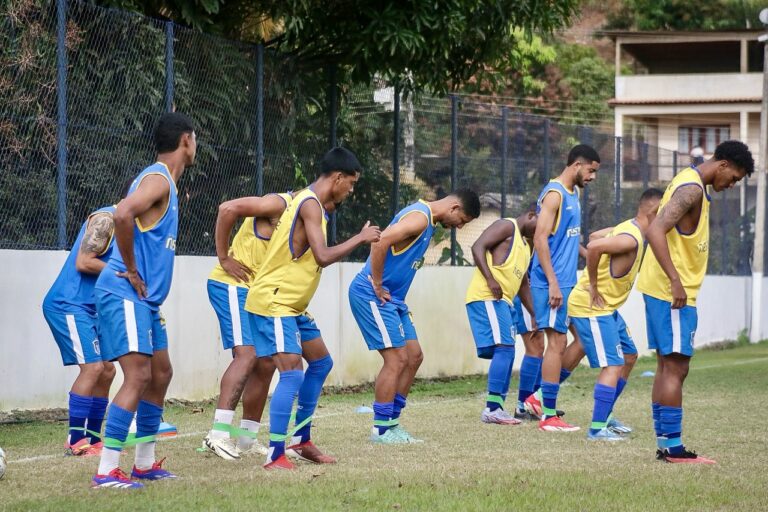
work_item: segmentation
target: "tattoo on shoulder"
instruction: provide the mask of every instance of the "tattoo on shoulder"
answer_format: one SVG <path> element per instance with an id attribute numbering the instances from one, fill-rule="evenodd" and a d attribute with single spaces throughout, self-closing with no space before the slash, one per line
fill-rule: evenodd
<path id="1" fill-rule="evenodd" d="M 88 225 L 82 241 L 80 251 L 85 254 L 92 253 L 100 254 L 105 251 L 113 234 L 114 226 L 113 218 L 111 214 L 106 213 L 93 216 Z"/>
<path id="2" fill-rule="evenodd" d="M 697 186 L 692 185 L 682 187 L 676 190 L 668 203 L 664 207 L 660 213 L 660 215 L 666 224 L 671 227 L 675 225 L 698 203 L 702 200 L 703 192 L 701 188 Z"/>

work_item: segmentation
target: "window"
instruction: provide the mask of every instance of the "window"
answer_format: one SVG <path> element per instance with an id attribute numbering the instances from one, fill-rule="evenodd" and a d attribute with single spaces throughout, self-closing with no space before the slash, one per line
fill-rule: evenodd
<path id="1" fill-rule="evenodd" d="M 726 125 L 724 126 L 680 126 L 678 132 L 679 136 L 678 151 L 684 154 L 689 154 L 694 147 L 699 146 L 703 149 L 705 154 L 713 154 L 717 145 L 730 138 L 730 127 Z"/>

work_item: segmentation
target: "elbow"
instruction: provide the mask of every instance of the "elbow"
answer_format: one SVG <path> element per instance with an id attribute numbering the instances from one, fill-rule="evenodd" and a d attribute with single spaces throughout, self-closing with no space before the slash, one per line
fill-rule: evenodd
<path id="1" fill-rule="evenodd" d="M 89 271 L 89 267 L 82 262 L 81 262 L 79 258 L 78 258 L 75 263 L 75 267 L 78 272 L 83 273 L 88 273 Z"/>
<path id="2" fill-rule="evenodd" d="M 232 204 L 230 200 L 219 205 L 218 210 L 218 214 L 220 218 L 225 218 L 230 217 L 238 215 L 235 208 Z"/>

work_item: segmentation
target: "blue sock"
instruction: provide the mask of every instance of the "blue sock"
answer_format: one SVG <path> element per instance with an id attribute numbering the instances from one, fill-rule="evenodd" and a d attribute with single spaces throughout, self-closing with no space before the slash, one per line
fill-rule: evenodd
<path id="1" fill-rule="evenodd" d="M 139 439 L 145 437 L 153 437 L 158 433 L 163 411 L 163 407 L 147 401 L 141 400 L 138 405 L 136 416 L 136 438 Z"/>
<path id="2" fill-rule="evenodd" d="M 660 405 L 659 406 L 661 437 L 664 442 L 665 447 L 670 454 L 674 454 L 681 453 L 684 448 L 681 437 L 682 427 L 683 411 L 681 407 L 676 407 Z"/>
<path id="3" fill-rule="evenodd" d="M 505 381 L 503 389 L 505 389 L 505 392 L 501 395 L 502 399 L 506 401 L 506 400 L 509 390 L 511 382 L 513 370 L 512 370 L 514 363 L 514 356 L 513 354 L 512 363 L 510 366 L 510 370 L 507 375 Z"/>
<path id="4" fill-rule="evenodd" d="M 621 394 L 625 387 L 628 381 L 623 378 L 619 378 L 617 382 L 616 391 L 615 397 L 613 402 L 614 406 Z M 612 415 L 613 409 L 613 408 L 612 408 L 611 413 Z"/>
<path id="5" fill-rule="evenodd" d="M 594 389 L 594 406 L 591 426 L 590 427 L 590 433 L 594 434 L 606 427 L 608 417 L 612 409 L 616 394 L 616 388 L 598 383 L 596 383 Z"/>
<path id="6" fill-rule="evenodd" d="M 310 362 L 304 375 L 304 379 L 298 394 L 298 402 L 296 416 L 296 426 L 312 416 L 316 408 L 319 397 L 322 391 L 322 387 L 333 366 L 333 361 L 330 355 L 324 357 Z M 299 443 L 304 443 L 310 441 L 311 420 L 293 435 L 300 438 Z"/>
<path id="7" fill-rule="evenodd" d="M 505 396 L 508 390 L 509 378 L 514 360 L 514 346 L 500 345 L 495 347 L 489 370 L 488 379 L 488 397 L 486 406 L 492 411 L 503 407 L 503 400 L 502 396 Z"/>
<path id="8" fill-rule="evenodd" d="M 534 393 L 538 391 L 541 387 L 542 375 L 542 370 L 541 370 L 543 363 L 543 358 L 541 358 L 541 362 L 539 366 L 534 385 Z"/>
<path id="9" fill-rule="evenodd" d="M 294 400 L 295 400 L 304 378 L 304 373 L 300 370 L 290 370 L 279 373 L 279 380 L 272 397 L 269 410 L 270 420 L 270 425 L 269 460 L 273 461 L 283 455 L 285 450 L 285 439 L 287 432 Z"/>
<path id="10" fill-rule="evenodd" d="M 135 413 L 121 408 L 113 403 L 109 407 L 109 411 L 105 428 L 104 443 L 104 448 L 122 452 L 122 443 L 124 443 L 128 435 L 129 429 Z"/>
<path id="11" fill-rule="evenodd" d="M 564 368 L 561 368 L 559 380 L 559 383 L 563 383 L 564 381 L 568 379 L 572 372 Z"/>
<path id="12" fill-rule="evenodd" d="M 660 410 L 660 404 L 652 401 L 652 414 L 655 434 L 657 439 L 657 445 L 659 449 L 663 449 L 666 447 L 661 445 L 663 444 L 660 439 L 662 434 L 661 433 Z"/>
<path id="13" fill-rule="evenodd" d="M 556 416 L 556 404 L 560 386 L 559 383 L 553 383 L 542 381 L 541 385 L 542 397 L 542 415 L 547 417 Z"/>
<path id="14" fill-rule="evenodd" d="M 542 358 L 525 355 L 523 358 L 520 369 L 520 380 L 518 396 L 518 405 L 520 408 L 527 398 L 535 392 L 537 378 L 540 378 L 540 373 L 542 361 Z"/>
<path id="15" fill-rule="evenodd" d="M 69 445 L 73 445 L 78 442 L 86 436 L 85 425 L 93 400 L 93 396 L 84 396 L 71 392 L 69 394 L 69 437 L 68 441 Z"/>
<path id="16" fill-rule="evenodd" d="M 390 422 L 392 418 L 394 406 L 394 402 L 383 403 L 373 402 L 374 420 L 374 425 L 378 430 L 380 436 L 392 427 Z"/>
<path id="17" fill-rule="evenodd" d="M 398 420 L 401 414 L 402 410 L 406 407 L 407 403 L 407 397 L 400 394 L 401 393 L 396 393 L 394 399 L 393 406 L 392 419 Z"/>
<path id="18" fill-rule="evenodd" d="M 105 397 L 93 397 L 92 403 L 87 420 L 87 429 L 93 433 L 89 433 L 91 445 L 101 441 L 100 433 L 108 404 L 108 399 Z"/>

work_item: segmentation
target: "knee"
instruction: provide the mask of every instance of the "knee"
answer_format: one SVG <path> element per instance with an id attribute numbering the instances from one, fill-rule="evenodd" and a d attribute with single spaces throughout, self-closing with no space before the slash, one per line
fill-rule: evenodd
<path id="1" fill-rule="evenodd" d="M 625 367 L 627 367 L 632 368 L 635 364 L 638 358 L 638 354 L 625 354 L 624 357 Z"/>
<path id="2" fill-rule="evenodd" d="M 172 366 L 169 361 L 167 364 L 160 365 L 157 367 L 152 369 L 152 373 L 151 378 L 153 382 L 162 384 L 167 385 L 171 381 L 173 374 L 173 370 Z"/>
<path id="3" fill-rule="evenodd" d="M 326 355 L 325 357 L 309 362 L 308 367 L 308 371 L 326 376 L 328 375 L 333 367 L 333 360 L 330 355 Z"/>
<path id="4" fill-rule="evenodd" d="M 407 363 L 408 367 L 414 370 L 418 370 L 422 363 L 424 358 L 423 352 L 420 348 L 416 353 L 411 355 L 408 359 Z"/>
<path id="5" fill-rule="evenodd" d="M 128 372 L 125 372 L 124 379 L 125 383 L 136 387 L 143 391 L 146 388 L 152 380 L 153 374 L 150 364 L 146 364 L 134 368 Z"/>
<path id="6" fill-rule="evenodd" d="M 106 382 L 111 383 L 114 379 L 116 375 L 116 369 L 114 364 L 110 362 L 104 362 L 102 366 L 101 374 L 99 378 L 102 382 Z"/>

